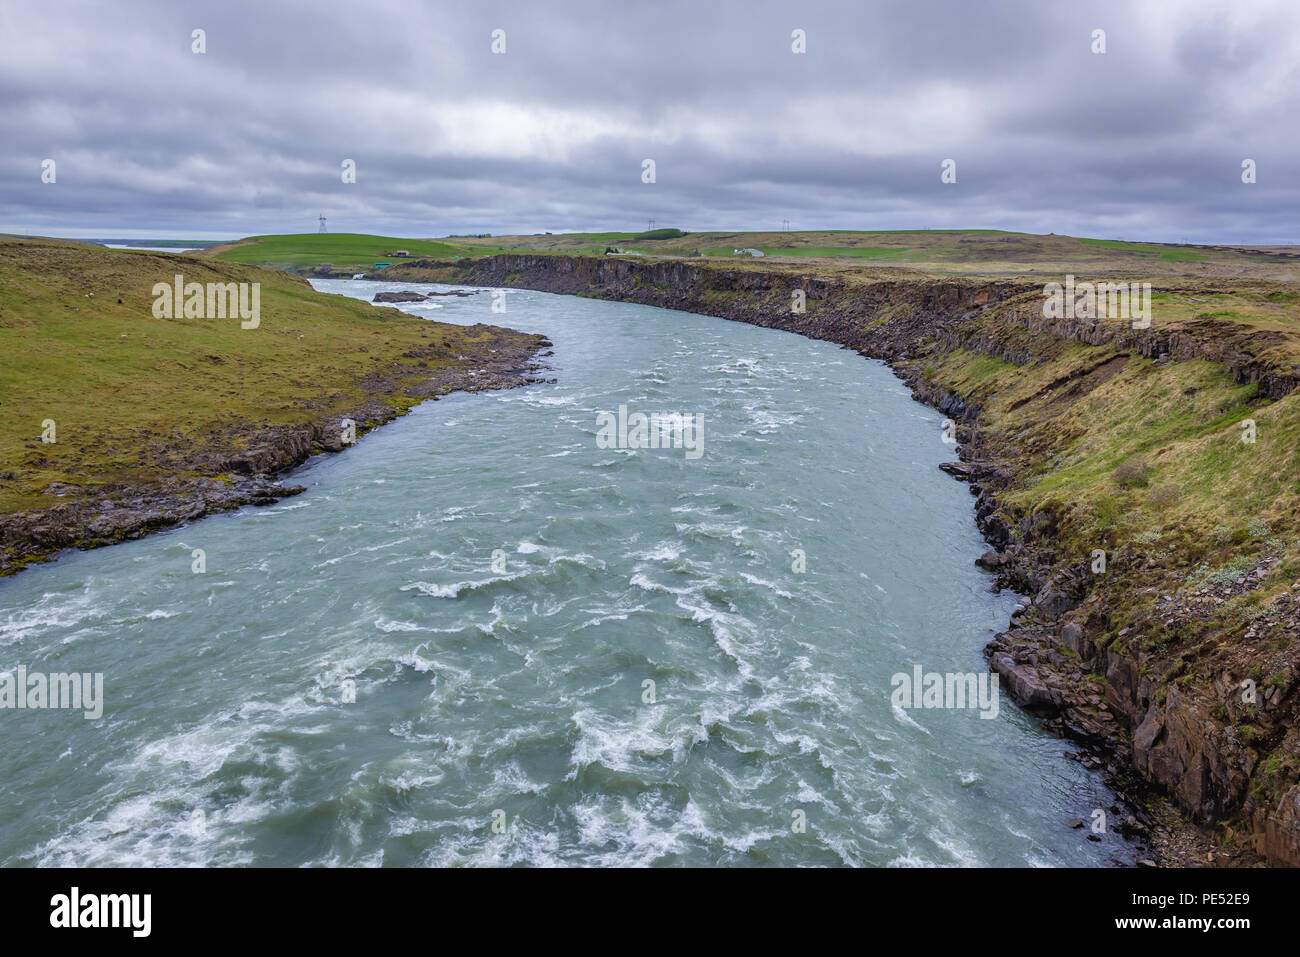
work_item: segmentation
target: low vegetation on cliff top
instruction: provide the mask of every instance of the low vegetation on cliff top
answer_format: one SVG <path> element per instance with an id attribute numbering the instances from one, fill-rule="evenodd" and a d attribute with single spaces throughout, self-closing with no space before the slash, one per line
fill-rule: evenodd
<path id="1" fill-rule="evenodd" d="M 911 271 L 937 275 L 1007 275 L 1102 274 L 1108 278 L 1131 276 L 1153 279 L 1160 276 L 1257 278 L 1300 280 L 1300 247 L 1246 247 L 1143 243 L 976 229 L 938 229 L 934 230 L 839 230 L 748 232 L 691 232 L 677 237 L 655 238 L 644 235 L 577 233 L 467 238 L 464 244 L 485 253 L 502 251 L 583 254 L 602 254 L 609 242 L 644 255 L 720 259 L 737 264 L 750 258 L 734 254 L 737 249 L 757 249 L 764 254 L 764 265 L 790 263 L 870 269 L 904 267 Z"/>

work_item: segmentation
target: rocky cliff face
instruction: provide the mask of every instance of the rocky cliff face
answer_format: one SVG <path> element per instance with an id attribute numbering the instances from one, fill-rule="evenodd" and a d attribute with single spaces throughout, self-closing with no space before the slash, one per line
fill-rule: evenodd
<path id="1" fill-rule="evenodd" d="M 1261 400 L 1279 400 L 1300 385 L 1300 371 L 1269 360 L 1269 335 L 1206 318 L 1179 329 L 1133 329 L 1097 320 L 1043 318 L 1041 285 L 1006 281 L 930 279 L 873 281 L 812 275 L 793 268 L 735 267 L 679 261 L 516 254 L 490 257 L 467 265 L 419 262 L 389 268 L 384 279 L 438 279 L 478 285 L 506 286 L 648 304 L 726 318 L 828 340 L 890 363 L 918 397 L 957 421 L 962 460 L 949 471 L 972 484 L 978 525 L 992 549 L 980 562 L 996 574 L 997 587 L 1010 587 L 1026 594 L 1009 627 L 990 644 L 985 655 L 1016 703 L 1042 716 L 1048 727 L 1088 745 L 1119 787 L 1131 780 L 1168 794 L 1198 825 L 1235 828 L 1248 834 L 1254 850 L 1276 864 L 1300 866 L 1300 736 L 1294 725 L 1299 664 L 1294 651 L 1270 652 L 1269 667 L 1288 677 L 1262 689 L 1250 716 L 1255 740 L 1243 740 L 1235 707 L 1240 678 L 1259 668 L 1260 648 L 1218 639 L 1222 654 L 1199 644 L 1193 651 L 1143 647 L 1124 638 L 1156 624 L 1170 629 L 1206 619 L 1200 609 L 1228 601 L 1268 578 L 1268 566 L 1243 572 L 1243 580 L 1173 595 L 1153 595 L 1135 607 L 1114 607 L 1084 563 L 1061 554 L 1063 517 L 1051 509 L 1027 509 L 1007 502 L 1007 492 L 1024 483 L 1028 459 L 982 427 L 980 402 L 972 392 L 927 371 L 957 350 L 990 357 L 1022 367 L 1050 368 L 1070 342 L 1099 347 L 1099 360 L 1089 368 L 1065 370 L 1044 393 L 1077 398 L 1122 369 L 1134 354 L 1160 363 L 1204 360 L 1225 365 L 1237 382 L 1256 384 Z M 1279 645 L 1300 648 L 1299 590 L 1268 606 Z M 1137 809 L 1132 830 L 1146 832 L 1141 796 L 1128 795 Z M 1120 564 L 1113 574 L 1135 578 L 1142 569 Z"/>
<path id="2" fill-rule="evenodd" d="M 661 306 L 736 320 L 835 342 L 876 358 L 890 359 L 906 357 L 954 332 L 963 320 L 992 304 L 1040 289 L 1037 285 L 999 281 L 937 280 L 862 282 L 847 283 L 788 270 L 732 269 L 694 264 L 685 260 L 646 260 L 525 254 L 507 254 L 477 260 L 448 277 L 467 284 L 510 286 Z M 393 280 L 405 278 L 412 273 L 405 265 L 385 270 Z M 802 312 L 795 308 L 799 292 L 803 301 Z"/>

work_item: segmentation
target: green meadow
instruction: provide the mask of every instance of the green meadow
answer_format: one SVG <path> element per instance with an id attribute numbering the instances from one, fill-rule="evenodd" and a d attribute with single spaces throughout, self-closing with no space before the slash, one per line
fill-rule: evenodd
<path id="1" fill-rule="evenodd" d="M 483 338 L 484 331 L 428 321 L 350 298 L 316 293 L 303 278 L 280 271 L 159 252 L 117 250 L 46 240 L 0 240 L 0 420 L 0 514 L 59 502 L 43 492 L 53 482 L 69 483 L 90 492 L 101 486 L 152 482 L 162 476 L 183 477 L 204 448 L 226 456 L 240 447 L 251 425 L 295 424 L 350 411 L 375 394 L 363 385 L 380 374 L 395 385 L 388 399 L 397 406 L 415 404 L 403 391 Z M 180 273 L 187 282 L 260 283 L 260 326 L 242 329 L 240 319 L 155 318 L 153 286 Z M 55 443 L 40 440 L 46 421 L 55 423 Z"/>
<path id="2" fill-rule="evenodd" d="M 341 269 L 372 269 L 376 263 L 401 261 L 386 254 L 398 250 L 406 250 L 414 257 L 452 259 L 469 255 L 483 255 L 482 250 L 449 241 L 425 240 L 343 233 L 316 233 L 256 236 L 197 252 L 197 256 L 231 262 L 260 265 L 287 270 L 298 270 L 323 265 Z"/>

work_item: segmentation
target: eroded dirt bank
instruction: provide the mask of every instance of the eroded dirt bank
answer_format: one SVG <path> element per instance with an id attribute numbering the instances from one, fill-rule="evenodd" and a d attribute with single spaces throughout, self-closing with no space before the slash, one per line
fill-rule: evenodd
<path id="1" fill-rule="evenodd" d="M 1300 669 L 1300 567 L 1291 499 L 1274 501 L 1269 488 L 1294 495 L 1294 464 L 1283 440 L 1300 432 L 1295 392 L 1300 376 L 1284 335 L 1206 313 L 1141 329 L 1107 318 L 1044 319 L 1042 286 L 1008 280 L 828 278 L 791 268 L 653 260 L 523 254 L 494 256 L 465 265 L 420 261 L 387 268 L 381 278 L 523 288 L 641 303 L 711 315 L 829 340 L 890 364 L 919 398 L 955 420 L 960 460 L 946 469 L 971 485 L 978 526 L 992 548 L 979 562 L 995 574 L 995 584 L 1026 595 L 1008 627 L 985 652 L 1013 700 L 1088 749 L 1083 761 L 1103 771 L 1125 799 L 1116 826 L 1150 842 L 1163 864 L 1300 864 L 1300 730 L 1295 727 Z M 1156 285 L 1160 302 L 1199 303 L 1216 290 Z M 1238 448 L 1238 427 L 1258 419 L 1272 444 Z M 1288 308 L 1296 293 L 1275 289 L 1258 295 Z"/>

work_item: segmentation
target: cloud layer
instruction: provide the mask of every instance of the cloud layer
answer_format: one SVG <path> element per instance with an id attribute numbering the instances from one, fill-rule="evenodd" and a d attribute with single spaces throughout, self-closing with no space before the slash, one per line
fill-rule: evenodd
<path id="1" fill-rule="evenodd" d="M 639 228 L 649 221 L 691 229 L 862 228 L 986 227 L 1151 240 L 1272 243 L 1300 241 L 1300 7 L 1291 0 L 1161 0 L 1067 4 L 906 0 L 891 2 L 436 3 L 317 0 L 309 3 L 9 2 L 0 8 L 0 230 L 60 235 L 214 237 L 313 230 L 322 211 L 334 230 L 411 236 Z M 945 159 L 956 161 L 957 183 L 939 181 Z M 1258 182 L 1243 185 L 1240 166 L 1256 161 Z M 642 160 L 656 161 L 656 183 L 642 183 Z M 356 184 L 341 182 L 344 159 L 357 163 Z M 807 53 L 791 52 L 794 29 L 805 30 Z M 57 162 L 57 182 L 40 181 L 46 158 Z M 505 30 L 505 54 L 492 53 L 492 31 Z M 195 29 L 205 30 L 206 53 L 191 52 Z M 1091 52 L 1096 29 L 1105 29 L 1106 53 Z"/>

